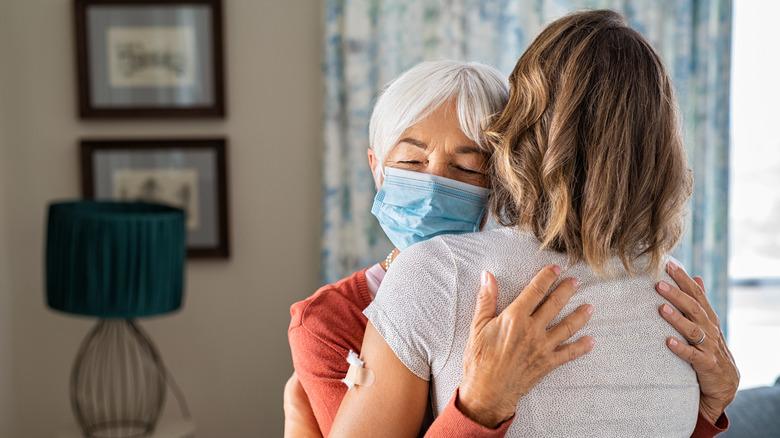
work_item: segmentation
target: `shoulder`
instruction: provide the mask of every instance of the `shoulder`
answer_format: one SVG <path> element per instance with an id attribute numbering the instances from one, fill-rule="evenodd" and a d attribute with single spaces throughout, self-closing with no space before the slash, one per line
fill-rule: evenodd
<path id="1" fill-rule="evenodd" d="M 454 250 L 465 248 L 477 248 L 492 247 L 496 246 L 527 247 L 535 249 L 539 248 L 540 242 L 532 233 L 520 230 L 514 227 L 502 227 L 489 230 L 471 233 L 455 235 L 446 235 L 438 236 L 431 241 L 439 240 L 448 247 Z"/>
<path id="2" fill-rule="evenodd" d="M 337 343 L 342 340 L 353 341 L 361 337 L 366 325 L 366 320 L 362 312 L 371 302 L 364 269 L 333 284 L 323 286 L 307 299 L 297 302 L 291 306 L 291 320 L 289 330 L 291 332 L 297 329 L 304 329 L 309 335 L 327 343 Z"/>
<path id="3" fill-rule="evenodd" d="M 442 235 L 430 240 L 431 244 L 439 244 L 442 248 L 446 248 L 446 255 L 452 259 L 452 263 L 459 269 L 480 265 L 484 269 L 499 260 L 509 260 L 516 261 L 518 257 L 524 254 L 535 258 L 539 256 L 540 241 L 532 234 L 513 227 L 503 227 L 497 229 L 472 233 L 456 235 Z"/>
<path id="4" fill-rule="evenodd" d="M 439 237 L 436 237 L 425 241 L 417 243 L 411 246 L 398 254 L 388 270 L 388 276 L 391 276 L 401 268 L 408 270 L 424 269 L 428 268 L 433 264 L 446 264 L 451 262 L 451 251 L 447 242 Z M 386 275 L 385 280 L 388 280 Z"/>

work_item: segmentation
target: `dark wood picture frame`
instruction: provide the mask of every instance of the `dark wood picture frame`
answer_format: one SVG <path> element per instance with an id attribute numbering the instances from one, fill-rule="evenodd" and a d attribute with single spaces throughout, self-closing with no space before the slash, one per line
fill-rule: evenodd
<path id="1" fill-rule="evenodd" d="M 156 202 L 165 202 L 174 193 L 181 193 L 186 190 L 188 202 L 173 205 L 184 209 L 188 216 L 187 247 L 187 256 L 198 258 L 228 258 L 230 254 L 227 176 L 227 140 L 223 138 L 204 138 L 182 139 L 85 139 L 80 141 L 82 195 L 86 199 L 133 200 L 139 199 Z M 143 192 L 152 182 L 152 197 L 148 197 L 149 191 Z"/>
<path id="2" fill-rule="evenodd" d="M 73 0 L 74 10 L 79 111 L 80 118 L 190 118 L 225 117 L 222 0 Z M 177 45 L 178 51 L 166 46 L 144 47 L 145 42 L 154 46 L 158 40 Z M 176 8 L 189 9 L 190 14 L 182 14 Z M 151 64 L 158 74 L 149 76 Z"/>

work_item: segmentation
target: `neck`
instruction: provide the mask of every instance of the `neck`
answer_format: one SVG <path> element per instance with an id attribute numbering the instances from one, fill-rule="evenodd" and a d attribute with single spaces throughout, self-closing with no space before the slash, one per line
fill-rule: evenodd
<path id="1" fill-rule="evenodd" d="M 383 270 L 387 271 L 387 270 L 392 262 L 397 256 L 400 252 L 401 251 L 394 247 L 393 251 L 390 252 L 387 257 L 384 261 L 380 262 L 381 267 L 382 266 Z"/>

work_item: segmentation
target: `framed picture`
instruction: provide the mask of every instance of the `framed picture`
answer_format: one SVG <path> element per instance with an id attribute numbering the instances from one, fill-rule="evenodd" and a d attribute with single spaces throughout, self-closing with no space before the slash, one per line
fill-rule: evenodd
<path id="1" fill-rule="evenodd" d="M 222 117 L 225 113 L 223 78 L 222 21 L 221 0 L 74 0 L 78 88 L 79 92 L 79 113 L 82 118 L 100 118 L 209 117 Z"/>
<path id="2" fill-rule="evenodd" d="M 187 256 L 229 258 L 228 209 L 226 155 L 226 139 L 170 139 L 165 140 L 82 140 L 80 144 L 82 168 L 82 195 L 86 199 L 159 202 L 184 209 L 187 232 Z"/>

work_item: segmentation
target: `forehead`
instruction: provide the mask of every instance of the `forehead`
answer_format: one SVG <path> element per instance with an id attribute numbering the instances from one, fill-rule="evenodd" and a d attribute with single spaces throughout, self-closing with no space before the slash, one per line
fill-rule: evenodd
<path id="1" fill-rule="evenodd" d="M 445 141 L 449 142 L 456 141 L 464 145 L 476 146 L 476 143 L 472 140 L 464 133 L 460 123 L 457 107 L 454 102 L 448 102 L 431 111 L 427 116 L 407 128 L 402 134 L 396 144 L 402 142 L 410 137 L 415 140 L 420 140 L 426 143 L 441 141 Z"/>

